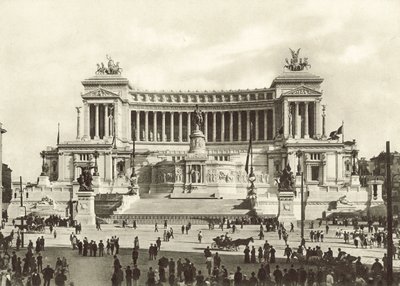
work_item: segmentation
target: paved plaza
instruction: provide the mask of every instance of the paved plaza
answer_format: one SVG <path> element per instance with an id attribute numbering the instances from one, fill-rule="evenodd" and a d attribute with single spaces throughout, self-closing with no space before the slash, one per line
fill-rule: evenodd
<path id="1" fill-rule="evenodd" d="M 69 236 L 75 229 L 61 227 L 57 229 L 57 238 L 53 237 L 48 230 L 43 234 L 46 240 L 46 249 L 44 255 L 44 267 L 48 264 L 54 267 L 56 258 L 65 256 L 69 262 L 69 268 L 68 279 L 78 285 L 109 285 L 113 269 L 113 259 L 111 255 L 106 255 L 102 258 L 80 257 L 77 252 L 70 249 Z M 85 236 L 90 240 L 94 240 L 98 243 L 100 239 L 105 241 L 115 235 L 119 237 L 121 250 L 118 256 L 124 268 L 128 265 L 132 266 L 131 253 L 134 237 L 138 235 L 140 243 L 140 252 L 138 264 L 142 272 L 142 278 L 146 278 L 148 267 L 158 268 L 157 261 L 149 261 L 147 251 L 150 243 L 154 243 L 159 236 L 163 238 L 163 223 L 159 221 L 159 232 L 154 232 L 154 225 L 139 225 L 135 231 L 131 226 L 124 228 L 117 225 L 102 225 L 102 230 L 98 231 L 94 228 L 83 228 L 81 234 L 77 236 L 82 240 Z M 211 245 L 212 238 L 225 233 L 230 229 L 222 231 L 219 229 L 209 230 L 207 225 L 193 225 L 188 235 L 181 233 L 180 226 L 173 224 L 175 238 L 167 242 L 162 242 L 161 249 L 158 258 L 164 256 L 168 258 L 172 257 L 175 261 L 179 258 L 188 258 L 195 263 L 196 267 L 206 273 L 205 262 L 203 252 L 204 248 Z M 381 259 L 387 250 L 383 248 L 377 248 L 367 249 L 357 248 L 352 244 L 345 244 L 343 240 L 335 237 L 336 226 L 330 226 L 330 230 L 323 243 L 309 242 L 308 235 L 310 229 L 305 230 L 306 246 L 312 247 L 320 245 L 325 252 L 330 246 L 336 257 L 338 247 L 354 256 L 362 256 L 362 263 L 372 264 L 375 258 Z M 233 239 L 253 237 L 254 241 L 253 245 L 257 248 L 263 244 L 266 240 L 275 247 L 276 251 L 277 262 L 283 265 L 284 241 L 278 239 L 278 232 L 265 232 L 265 240 L 258 240 L 259 225 L 245 225 L 242 230 L 238 227 L 237 233 L 229 234 Z M 237 265 L 241 266 L 244 273 L 248 275 L 259 268 L 256 264 L 243 264 L 243 247 L 236 251 L 230 251 L 212 250 L 213 254 L 218 251 L 222 258 L 222 263 L 230 272 L 234 272 Z M 299 245 L 300 237 L 300 230 L 295 228 L 295 232 L 289 233 L 288 243 L 293 249 Z M 30 233 L 25 235 L 25 244 L 30 240 L 35 241 L 41 233 Z M 201 230 L 203 234 L 203 241 L 200 245 L 197 239 L 197 234 Z M 400 260 L 394 260 L 394 266 L 396 270 L 400 270 Z M 11 226 L 7 226 L 3 233 L 10 231 Z M 326 230 L 323 224 L 321 228 L 315 227 L 314 229 Z M 352 230 L 348 226 L 346 230 Z"/>

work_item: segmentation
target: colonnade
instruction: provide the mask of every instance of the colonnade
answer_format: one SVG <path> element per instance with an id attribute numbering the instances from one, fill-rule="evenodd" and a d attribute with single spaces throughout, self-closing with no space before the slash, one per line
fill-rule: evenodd
<path id="1" fill-rule="evenodd" d="M 293 138 L 298 139 L 302 138 L 307 139 L 314 136 L 318 137 L 321 135 L 320 118 L 320 100 L 312 101 L 300 101 L 290 102 L 285 99 L 283 104 L 284 126 L 284 134 L 285 138 Z"/>
<path id="2" fill-rule="evenodd" d="M 104 103 L 97 103 L 89 104 L 86 102 L 84 102 L 83 114 L 84 120 L 84 134 L 83 139 L 101 139 L 108 138 L 113 136 L 113 105 Z M 79 122 L 80 118 L 80 112 L 77 108 L 78 115 L 77 121 Z M 79 125 L 78 123 L 77 132 L 77 137 L 79 137 Z"/>
<path id="3" fill-rule="evenodd" d="M 208 142 L 222 142 L 249 141 L 250 135 L 251 121 L 253 124 L 253 140 L 258 141 L 273 140 L 275 126 L 273 109 L 266 109 L 262 110 L 232 111 L 207 111 L 203 112 L 203 118 L 204 122 L 202 130 Z M 191 117 L 192 111 L 179 111 L 175 112 L 138 110 L 131 112 L 131 130 L 135 130 L 135 141 L 156 142 L 189 142 L 192 126 Z"/>

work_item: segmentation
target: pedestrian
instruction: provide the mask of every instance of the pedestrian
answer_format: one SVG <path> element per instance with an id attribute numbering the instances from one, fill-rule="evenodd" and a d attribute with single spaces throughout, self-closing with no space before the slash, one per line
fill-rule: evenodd
<path id="1" fill-rule="evenodd" d="M 198 234 L 198 240 L 200 244 L 202 241 L 202 233 L 200 230 Z"/>
<path id="2" fill-rule="evenodd" d="M 249 246 L 246 246 L 246 247 L 244 251 L 244 263 L 250 263 L 250 251 Z"/>
<path id="3" fill-rule="evenodd" d="M 138 269 L 136 264 L 134 264 L 134 269 L 133 267 L 132 274 L 133 286 L 139 286 L 139 281 L 138 283 L 141 274 L 139 269 Z"/>
<path id="4" fill-rule="evenodd" d="M 132 271 L 130 267 L 131 266 L 127 266 L 126 271 L 125 269 L 125 274 L 126 286 L 132 286 Z"/>
<path id="5" fill-rule="evenodd" d="M 158 225 L 159 224 L 155 223 L 154 230 L 154 232 L 158 232 Z"/>
<path id="6" fill-rule="evenodd" d="M 42 271 L 44 282 L 44 286 L 50 286 L 50 281 L 53 277 L 54 273 L 54 270 L 49 266 L 51 265 L 47 265 L 47 267 Z"/>

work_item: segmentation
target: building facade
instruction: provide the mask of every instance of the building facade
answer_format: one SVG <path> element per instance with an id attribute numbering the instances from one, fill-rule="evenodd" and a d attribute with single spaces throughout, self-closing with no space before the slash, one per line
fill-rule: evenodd
<path id="1" fill-rule="evenodd" d="M 166 201 L 175 199 L 204 200 L 208 199 L 237 200 L 246 200 L 249 186 L 248 175 L 244 170 L 250 137 L 252 135 L 253 163 L 259 213 L 265 215 L 276 215 L 278 211 L 278 190 L 276 181 L 282 169 L 289 165 L 292 169 L 303 173 L 306 191 L 306 218 L 320 217 L 331 211 L 332 204 L 345 196 L 354 209 L 363 209 L 370 205 L 370 188 L 360 186 L 357 176 L 353 171 L 355 144 L 344 144 L 342 140 L 332 140 L 325 135 L 325 108 L 322 104 L 322 78 L 309 72 L 305 64 L 295 56 L 282 73 L 273 80 L 269 88 L 215 91 L 156 91 L 138 90 L 121 74 L 118 66 L 109 58 L 108 68 L 99 67 L 95 75 L 83 81 L 82 106 L 77 108 L 77 127 L 75 140 L 62 142 L 45 152 L 43 171 L 36 186 L 31 187 L 28 203 L 36 204 L 46 196 L 58 204 L 58 211 L 64 212 L 69 201 L 75 200 L 79 186 L 77 179 L 86 165 L 95 166 L 97 172 L 93 178 L 95 192 L 101 194 L 127 194 L 131 183 L 130 178 L 134 172 L 138 180 L 140 199 L 129 201 L 128 197 L 116 214 L 132 214 L 148 201 L 162 198 Z M 190 155 L 189 150 L 194 126 L 191 114 L 196 106 L 201 110 L 203 121 L 201 128 L 205 141 L 205 152 L 199 155 Z M 296 218 L 300 216 L 300 196 L 296 196 L 294 203 Z M 14 186 L 14 200 L 19 196 L 18 186 Z M 300 179 L 296 176 L 296 188 L 300 186 Z"/>

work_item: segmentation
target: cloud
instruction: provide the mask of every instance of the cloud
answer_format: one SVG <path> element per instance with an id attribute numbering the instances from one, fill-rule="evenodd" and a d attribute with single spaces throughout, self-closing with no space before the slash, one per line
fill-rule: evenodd
<path id="1" fill-rule="evenodd" d="M 123 75 L 129 79 L 134 87 L 152 90 L 207 90 L 260 88 L 268 86 L 276 75 L 281 73 L 285 58 L 289 56 L 288 48 L 301 48 L 301 57 L 308 57 L 312 67 L 311 72 L 323 76 L 324 101 L 328 106 L 327 130 L 336 128 L 345 119 L 346 136 L 360 140 L 361 155 L 369 157 L 382 150 L 385 139 L 392 139 L 393 149 L 400 150 L 400 138 L 396 122 L 400 121 L 396 91 L 400 78 L 398 70 L 400 43 L 400 4 L 393 1 L 335 1 L 335 5 L 327 1 L 304 1 L 297 3 L 290 1 L 176 1 L 169 1 L 20 1 L 1 1 L 0 64 L 0 119 L 8 130 L 4 138 L 4 161 L 10 164 L 15 179 L 21 174 L 33 181 L 40 172 L 39 152 L 49 145 L 54 145 L 57 132 L 57 122 L 61 122 L 61 139 L 68 140 L 75 138 L 76 118 L 75 106 L 81 105 L 80 93 L 82 89 L 80 81 L 93 75 L 97 63 L 106 60 L 104 55 L 109 54 L 124 68 Z"/>

